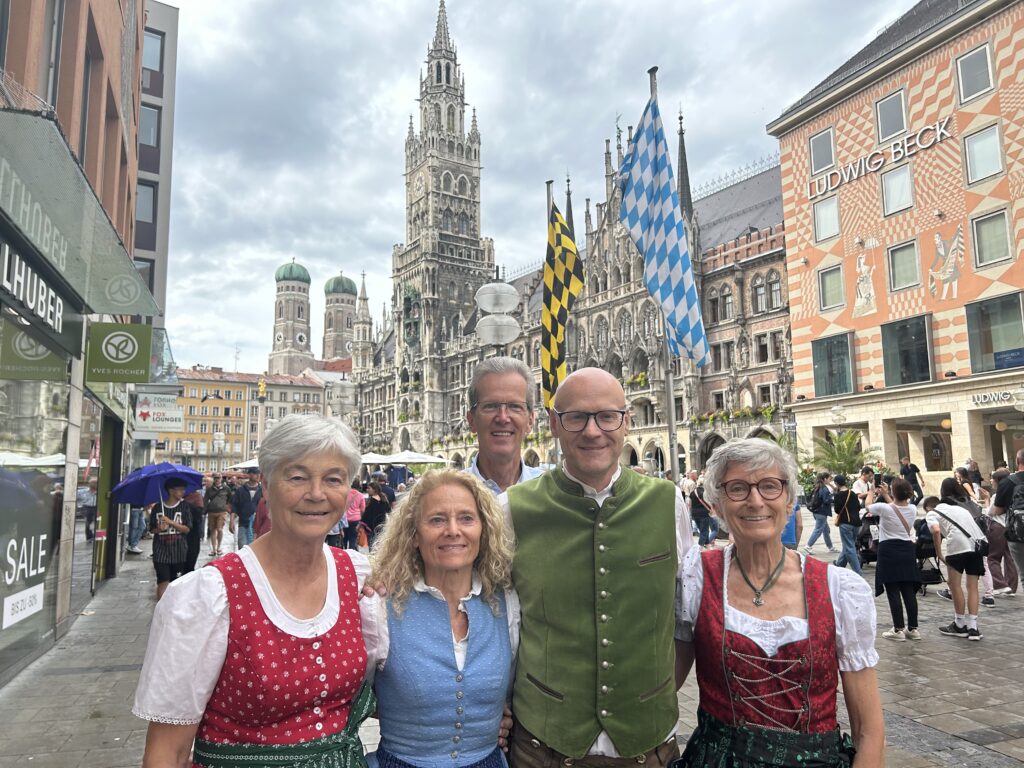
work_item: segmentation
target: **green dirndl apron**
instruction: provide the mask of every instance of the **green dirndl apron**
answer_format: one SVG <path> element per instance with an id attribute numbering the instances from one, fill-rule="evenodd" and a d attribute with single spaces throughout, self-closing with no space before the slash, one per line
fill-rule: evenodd
<path id="1" fill-rule="evenodd" d="M 338 733 L 308 742 L 297 744 L 274 745 L 236 744 L 217 744 L 201 740 L 195 742 L 193 760 L 195 764 L 204 768 L 326 768 L 366 768 L 367 764 L 358 732 L 361 724 L 375 709 L 376 701 L 371 687 L 365 682 L 352 704 L 346 727 Z"/>
<path id="2" fill-rule="evenodd" d="M 698 724 L 681 757 L 673 762 L 673 768 L 849 768 L 856 752 L 849 736 L 836 731 L 817 733 L 801 733 L 750 726 L 739 727 L 727 725 L 698 708 Z"/>

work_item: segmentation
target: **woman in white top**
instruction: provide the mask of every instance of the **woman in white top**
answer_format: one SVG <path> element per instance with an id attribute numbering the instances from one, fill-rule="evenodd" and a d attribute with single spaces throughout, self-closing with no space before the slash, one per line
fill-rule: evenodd
<path id="1" fill-rule="evenodd" d="M 903 479 L 893 479 L 891 486 L 883 482 L 879 488 L 870 488 L 866 499 L 868 515 L 878 520 L 879 540 L 875 577 L 875 595 L 886 593 L 893 621 L 893 629 L 882 633 L 884 638 L 896 641 L 919 640 L 917 594 L 921 581 L 916 555 L 916 534 L 913 525 L 916 515 L 916 508 L 911 502 L 915 492 L 909 482 Z M 906 609 L 906 623 L 904 623 L 904 605 Z"/>
<path id="2" fill-rule="evenodd" d="M 875 608 L 870 588 L 858 574 L 785 549 L 779 539 L 798 489 L 796 464 L 791 454 L 772 442 L 760 439 L 732 440 L 715 450 L 705 469 L 705 497 L 719 515 L 730 523 L 734 544 L 724 550 L 692 548 L 683 559 L 677 615 L 677 676 L 684 680 L 695 660 L 700 695 L 697 726 L 678 765 L 684 768 L 728 768 L 741 765 L 784 767 L 813 764 L 825 768 L 849 767 L 855 745 L 857 768 L 884 764 L 884 725 L 876 675 Z M 854 743 L 839 733 L 836 713 L 840 676 Z"/>
<path id="3" fill-rule="evenodd" d="M 359 593 L 370 567 L 364 555 L 327 546 L 324 537 L 344 512 L 351 478 L 362 462 L 353 433 L 340 422 L 317 415 L 289 415 L 263 441 L 259 458 L 264 494 L 273 512 L 273 528 L 253 543 L 173 582 L 155 611 L 147 651 L 132 712 L 149 722 L 143 768 L 306 766 L 329 768 L 365 765 L 357 728 L 373 709 L 373 695 L 364 678 L 376 659 L 379 604 L 377 598 L 360 598 Z"/>
<path id="4" fill-rule="evenodd" d="M 966 507 L 967 501 L 962 485 L 955 477 L 943 479 L 940 489 L 941 501 L 926 517 L 939 559 L 947 565 L 948 585 L 954 604 L 954 622 L 939 629 L 941 634 L 978 641 L 983 637 L 977 625 L 977 617 L 979 605 L 979 578 L 985 574 L 984 556 L 975 551 L 975 541 L 984 540 L 985 536 Z M 966 574 L 967 592 L 966 601 L 961 580 Z M 941 541 L 946 538 L 946 552 L 942 554 Z"/>

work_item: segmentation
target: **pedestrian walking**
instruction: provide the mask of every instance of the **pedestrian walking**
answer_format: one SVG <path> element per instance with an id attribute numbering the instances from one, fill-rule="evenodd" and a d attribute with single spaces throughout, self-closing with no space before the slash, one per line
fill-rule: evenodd
<path id="1" fill-rule="evenodd" d="M 842 550 L 834 565 L 840 567 L 848 566 L 856 573 L 861 574 L 860 559 L 856 549 L 856 539 L 861 523 L 860 514 L 861 504 L 855 492 L 847 487 L 847 478 L 842 474 L 835 477 L 836 490 L 833 496 L 833 509 L 835 513 L 835 524 L 839 526 Z"/>
<path id="2" fill-rule="evenodd" d="M 221 475 L 214 475 L 211 484 L 206 490 L 204 497 L 204 504 L 209 530 L 209 536 L 212 556 L 216 557 L 221 554 L 223 531 L 225 519 L 230 512 L 231 500 L 231 491 L 227 485 L 223 483 Z"/>
<path id="3" fill-rule="evenodd" d="M 970 640 L 981 640 L 983 636 L 978 626 L 978 613 L 980 601 L 979 580 L 984 573 L 983 555 L 976 551 L 975 542 L 984 539 L 984 535 L 965 506 L 966 500 L 962 486 L 956 478 L 945 478 L 940 486 L 941 500 L 925 518 L 932 534 L 936 552 L 940 560 L 947 565 L 947 581 L 954 606 L 954 620 L 951 624 L 940 627 L 939 631 L 944 635 L 964 638 Z M 946 552 L 942 554 L 942 539 L 946 539 Z M 966 596 L 962 585 L 966 576 Z"/>
<path id="4" fill-rule="evenodd" d="M 184 499 L 187 482 L 179 478 L 173 477 L 164 482 L 165 496 L 154 508 L 150 526 L 153 533 L 153 560 L 157 581 L 157 601 L 161 599 L 169 584 L 185 572 L 188 553 L 188 543 L 186 537 L 192 523 L 190 506 Z"/>
<path id="5" fill-rule="evenodd" d="M 912 463 L 909 457 L 902 457 L 899 470 L 902 478 L 909 482 L 914 492 L 914 496 L 912 502 L 915 506 L 920 504 L 924 496 L 923 485 L 921 478 L 921 472 L 917 465 Z"/>
<path id="6" fill-rule="evenodd" d="M 819 537 L 823 538 L 829 552 L 834 554 L 837 550 L 833 545 L 829 525 L 833 507 L 833 494 L 829 484 L 829 474 L 824 472 L 817 475 L 815 487 L 810 496 L 808 506 L 815 520 L 815 527 L 803 551 L 808 554 L 813 554 L 813 547 Z"/>
<path id="7" fill-rule="evenodd" d="M 231 515 L 230 531 L 236 534 L 236 551 L 254 541 L 254 523 L 257 506 L 263 497 L 262 486 L 259 481 L 260 474 L 258 470 L 253 469 L 249 471 L 247 482 L 242 484 L 235 490 L 230 502 L 229 510 Z"/>
<path id="8" fill-rule="evenodd" d="M 992 502 L 986 511 L 990 518 L 987 534 L 989 542 L 988 567 L 992 577 L 995 595 L 1017 595 L 1019 583 L 1019 574 L 1009 550 L 1005 526 L 1005 511 L 996 506 L 995 502 L 1004 481 L 1011 485 L 1009 469 L 1003 468 L 993 472 L 992 479 L 995 490 Z"/>
<path id="9" fill-rule="evenodd" d="M 344 543 L 346 549 L 358 550 L 358 537 L 359 527 L 366 505 L 366 498 L 362 490 L 362 485 L 359 479 L 355 478 L 348 496 L 346 512 L 347 525 L 344 531 Z"/>

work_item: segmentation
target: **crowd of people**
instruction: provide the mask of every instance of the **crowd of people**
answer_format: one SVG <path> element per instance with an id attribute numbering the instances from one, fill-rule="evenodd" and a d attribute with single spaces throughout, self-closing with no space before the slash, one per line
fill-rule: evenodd
<path id="1" fill-rule="evenodd" d="M 258 474 L 211 508 L 240 529 L 239 508 L 247 506 L 253 540 L 168 584 L 157 607 L 132 712 L 149 721 L 144 767 L 252 765 L 493 768 L 672 766 L 883 766 L 884 724 L 876 674 L 876 615 L 872 586 L 861 576 L 856 534 L 864 518 L 878 521 L 875 594 L 886 593 L 893 616 L 892 640 L 920 640 L 917 612 L 919 518 L 916 501 L 929 510 L 923 524 L 947 570 L 956 617 L 942 633 L 980 640 L 976 619 L 981 562 L 999 555 L 990 523 L 988 558 L 976 552 L 977 530 L 961 478 L 948 478 L 937 499 L 923 498 L 921 478 L 820 477 L 809 503 L 817 524 L 802 552 L 797 467 L 790 452 L 760 439 L 732 440 L 716 450 L 702 473 L 690 473 L 677 484 L 618 464 L 631 421 L 622 385 L 602 369 L 580 369 L 560 383 L 548 420 L 563 456 L 544 473 L 522 462 L 521 447 L 536 418 L 531 372 L 518 360 L 494 357 L 475 367 L 467 419 L 480 450 L 468 470 L 432 470 L 396 489 L 378 474 L 361 483 L 358 442 L 344 424 L 321 416 L 288 416 L 263 441 Z M 180 489 L 170 483 L 155 526 L 170 557 L 188 556 L 189 518 Z M 678 733 L 678 690 L 693 671 L 699 691 L 698 728 L 690 735 Z M 987 504 L 992 521 L 1012 505 L 1012 486 L 1024 480 L 1024 451 L 1016 475 L 1005 477 Z M 358 726 L 374 712 L 381 727 L 377 750 L 364 756 Z M 835 564 L 809 556 L 819 536 L 838 556 Z M 212 501 L 223 496 L 216 481 L 204 493 L 208 526 Z M 1011 578 L 1014 544 L 999 560 L 1003 578 Z M 841 690 L 850 731 L 841 732 L 837 707 Z M 842 550 L 832 547 L 829 524 L 838 524 Z"/>

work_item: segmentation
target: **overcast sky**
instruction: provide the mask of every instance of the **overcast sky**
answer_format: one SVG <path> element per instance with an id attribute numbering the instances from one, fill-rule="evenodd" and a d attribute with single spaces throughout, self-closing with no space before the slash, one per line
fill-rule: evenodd
<path id="1" fill-rule="evenodd" d="M 415 112 L 419 73 L 435 30 L 437 0 L 313 0 L 287 4 L 272 0 L 170 0 L 180 7 L 167 326 L 178 365 L 218 365 L 239 371 L 264 372 L 272 341 L 274 270 L 294 257 L 312 273 L 312 349 L 321 352 L 324 281 L 341 270 L 358 281 L 365 270 L 375 328 L 391 292 L 391 247 L 404 239 L 404 142 L 410 113 Z M 581 220 L 586 196 L 595 204 L 604 200 L 603 141 L 638 121 L 648 97 L 647 68 L 659 65 L 659 99 L 675 161 L 675 114 L 683 107 L 691 182 L 695 187 L 778 150 L 763 127 L 914 4 L 912 0 L 701 0 L 565 0 L 559 4 L 540 0 L 447 0 L 449 27 L 466 81 L 466 99 L 477 111 L 482 141 L 482 233 L 494 239 L 498 263 L 513 269 L 541 261 L 546 239 L 544 180 L 554 178 L 561 201 L 567 169 L 573 177 L 574 214 Z"/>

